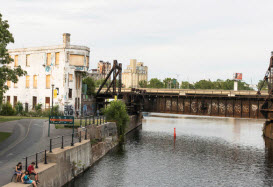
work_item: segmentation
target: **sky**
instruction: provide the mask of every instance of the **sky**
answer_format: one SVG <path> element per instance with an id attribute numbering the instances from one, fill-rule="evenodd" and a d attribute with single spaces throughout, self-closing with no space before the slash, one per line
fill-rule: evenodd
<path id="1" fill-rule="evenodd" d="M 234 73 L 243 73 L 243 81 L 255 84 L 264 77 L 273 48 L 273 0 L 267 0 L 157 0 L 60 0 L 56 1 L 50 0 L 0 0 L 0 12 L 4 19 L 8 21 L 15 40 L 15 44 L 10 44 L 7 48 L 16 48 L 55 45 L 62 44 L 62 33 L 71 33 L 71 44 L 88 46 L 90 50 L 90 62 L 91 68 L 95 68 L 99 60 L 113 62 L 115 59 L 122 63 L 124 69 L 129 63 L 130 59 L 136 59 L 149 67 L 149 78 L 156 78 L 163 79 L 167 77 L 178 78 L 179 81 L 188 81 L 193 82 L 203 79 L 231 79 Z"/>

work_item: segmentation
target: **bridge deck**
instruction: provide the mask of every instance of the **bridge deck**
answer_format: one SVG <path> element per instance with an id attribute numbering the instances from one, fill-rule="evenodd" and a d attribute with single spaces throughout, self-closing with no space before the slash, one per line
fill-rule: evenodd
<path id="1" fill-rule="evenodd" d="M 165 89 L 147 88 L 139 88 L 139 90 L 146 90 L 146 93 L 149 94 L 163 94 L 182 95 L 214 95 L 233 96 L 255 96 L 257 95 L 257 91 L 239 90 L 240 91 L 226 90 L 209 90 L 191 89 Z M 129 93 L 131 92 L 131 88 L 122 88 L 121 92 L 124 93 Z M 266 91 L 261 91 L 261 96 L 268 96 L 268 92 Z M 106 90 L 106 88 L 103 88 L 101 92 L 104 93 Z"/>

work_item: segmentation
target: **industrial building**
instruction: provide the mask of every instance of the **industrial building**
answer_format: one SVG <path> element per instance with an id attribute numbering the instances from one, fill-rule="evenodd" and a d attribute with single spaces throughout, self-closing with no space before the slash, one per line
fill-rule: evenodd
<path id="1" fill-rule="evenodd" d="M 11 68 L 15 68 L 18 66 L 27 71 L 27 76 L 19 77 L 19 81 L 15 84 L 10 81 L 6 83 L 9 88 L 5 94 L 5 101 L 11 103 L 14 107 L 19 100 L 24 106 L 26 110 L 33 110 L 37 104 L 42 104 L 42 109 L 49 109 L 52 104 L 52 89 L 55 92 L 53 100 L 53 105 L 59 105 L 61 111 L 67 112 L 71 115 L 75 114 L 75 110 L 80 112 L 81 106 L 82 78 L 83 72 L 87 72 L 89 67 L 89 58 L 90 50 L 88 47 L 75 45 L 70 45 L 70 33 L 63 33 L 63 45 L 41 47 L 14 49 L 9 50 L 9 54 L 15 60 L 7 66 Z M 70 111 L 64 111 L 65 108 Z"/>
<path id="2" fill-rule="evenodd" d="M 147 81 L 148 79 L 148 67 L 143 65 L 145 64 L 142 62 L 137 62 L 137 60 L 135 59 L 131 59 L 130 61 L 130 65 L 127 66 L 127 69 L 124 69 L 122 75 L 122 83 L 125 87 L 126 88 L 139 88 L 139 82 L 143 80 Z"/>

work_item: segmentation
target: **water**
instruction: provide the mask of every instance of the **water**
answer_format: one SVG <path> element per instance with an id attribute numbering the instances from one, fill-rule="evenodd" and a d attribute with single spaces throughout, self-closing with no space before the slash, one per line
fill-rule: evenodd
<path id="1" fill-rule="evenodd" d="M 145 117 L 141 130 L 133 132 L 128 139 L 126 144 L 123 149 L 118 148 L 112 151 L 108 154 L 81 176 L 76 179 L 67 186 L 71 187 L 86 186 L 163 186 L 213 186 L 217 187 L 222 186 L 244 186 L 248 187 L 269 186 L 273 186 L 273 164 L 271 142 L 266 139 L 266 145 L 262 133 L 262 128 L 263 120 L 222 118 L 198 117 L 194 116 L 168 115 L 162 116 L 151 116 Z M 173 131 L 175 127 L 177 136 L 174 142 Z"/>

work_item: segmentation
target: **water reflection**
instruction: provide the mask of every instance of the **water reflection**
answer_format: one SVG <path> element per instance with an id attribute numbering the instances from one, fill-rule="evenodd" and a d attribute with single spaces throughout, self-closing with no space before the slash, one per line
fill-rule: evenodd
<path id="1" fill-rule="evenodd" d="M 107 155 L 91 168 L 83 175 L 70 184 L 70 186 L 218 186 L 273 186 L 273 141 L 268 139 L 263 139 L 261 130 L 263 121 L 258 120 L 223 118 L 193 117 L 174 115 L 174 118 L 158 117 L 152 116 L 146 117 L 143 123 L 142 130 L 132 132 L 127 138 L 127 142 L 125 146 L 115 150 Z M 176 128 L 176 138 L 173 137 L 173 128 Z"/>

